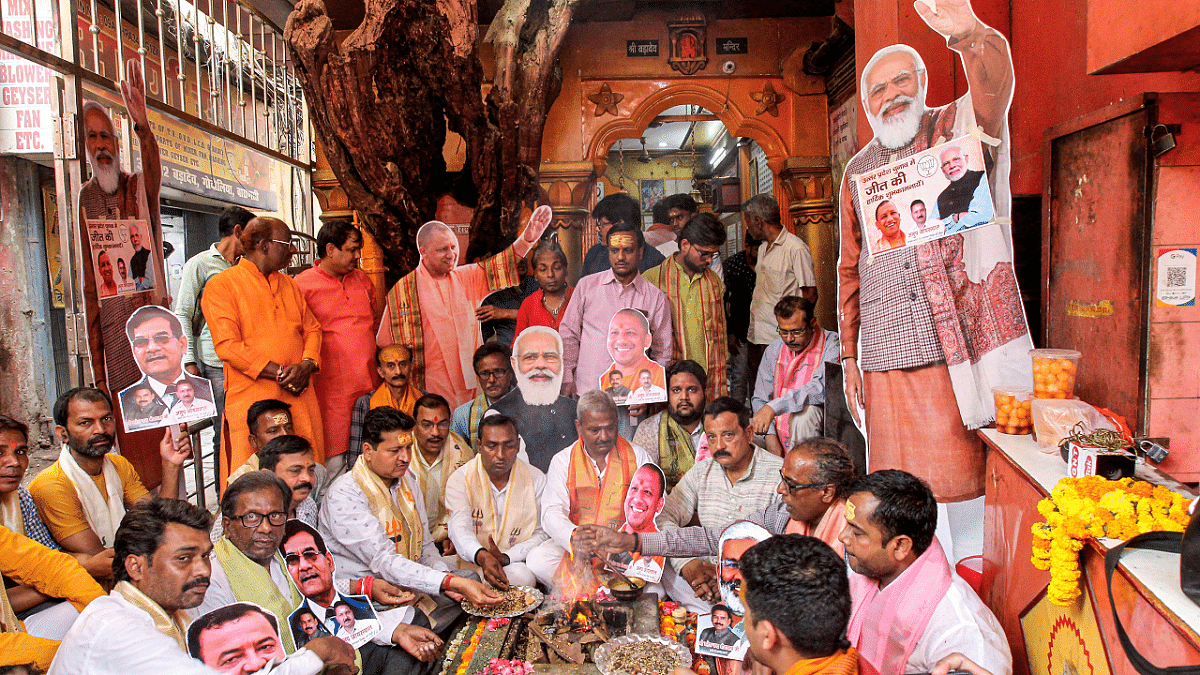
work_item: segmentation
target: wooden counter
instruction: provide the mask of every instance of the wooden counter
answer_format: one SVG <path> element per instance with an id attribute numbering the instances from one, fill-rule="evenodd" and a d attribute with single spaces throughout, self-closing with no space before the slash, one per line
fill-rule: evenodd
<path id="1" fill-rule="evenodd" d="M 983 579 L 980 594 L 1004 627 L 1013 653 L 1015 675 L 1063 675 L 1063 670 L 1039 647 L 1031 664 L 1020 619 L 1044 594 L 1050 573 L 1036 569 L 1031 563 L 1032 525 L 1043 520 L 1036 506 L 1066 474 L 1066 465 L 1057 454 L 1043 454 L 1030 436 L 1007 436 L 990 429 L 978 432 L 988 448 Z M 1126 553 L 1113 578 L 1113 590 L 1118 614 L 1134 645 L 1155 665 L 1168 666 L 1200 663 L 1200 609 L 1180 591 L 1178 555 L 1139 550 Z M 1104 554 L 1117 540 L 1090 540 L 1081 553 L 1082 581 L 1090 598 L 1106 654 L 1105 663 L 1094 662 L 1090 670 L 1073 663 L 1072 670 L 1080 675 L 1110 672 L 1114 675 L 1138 675 L 1125 656 L 1115 631 L 1104 575 Z M 1139 467 L 1139 478 L 1154 472 L 1146 467 Z M 1186 492 L 1186 488 L 1174 483 L 1171 488 Z"/>

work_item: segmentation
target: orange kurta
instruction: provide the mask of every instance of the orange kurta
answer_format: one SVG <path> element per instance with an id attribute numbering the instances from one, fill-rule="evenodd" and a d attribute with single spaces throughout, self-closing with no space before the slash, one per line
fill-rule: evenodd
<path id="1" fill-rule="evenodd" d="M 373 391 L 379 383 L 375 360 L 375 334 L 379 313 L 376 308 L 374 286 L 363 270 L 355 269 L 339 280 L 315 265 L 296 277 L 296 282 L 302 290 L 311 310 L 321 324 L 323 339 L 322 346 L 323 362 L 338 365 L 314 376 L 312 386 L 317 394 L 321 410 L 326 457 L 344 453 L 348 448 L 352 412 L 355 402 L 361 395 Z"/>
<path id="2" fill-rule="evenodd" d="M 201 304 L 211 331 L 215 350 L 224 363 L 226 397 L 224 421 L 229 431 L 229 447 L 219 463 L 223 486 L 231 467 L 240 467 L 253 452 L 248 440 L 247 411 L 252 404 L 262 399 L 277 399 L 290 404 L 295 433 L 310 440 L 313 444 L 317 462 L 323 462 L 325 455 L 320 411 L 313 383 L 298 397 L 285 390 L 272 378 L 258 378 L 269 362 L 290 366 L 308 358 L 321 365 L 322 328 L 309 308 L 299 287 L 293 279 L 278 271 L 265 278 L 253 262 L 243 257 L 238 264 L 212 277 L 207 283 Z"/>

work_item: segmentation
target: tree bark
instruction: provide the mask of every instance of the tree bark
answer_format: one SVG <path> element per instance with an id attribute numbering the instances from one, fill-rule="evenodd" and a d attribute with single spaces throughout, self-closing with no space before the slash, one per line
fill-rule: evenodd
<path id="1" fill-rule="evenodd" d="M 439 197 L 453 190 L 460 201 L 477 198 L 465 261 L 501 250 L 517 233 L 522 208 L 537 204 L 537 175 L 545 117 L 562 84 L 556 56 L 579 0 L 507 0 L 484 38 L 495 46 L 495 78 L 485 98 L 483 69 L 478 56 L 477 10 L 474 0 L 367 0 L 363 23 L 338 45 L 322 0 L 301 0 L 289 17 L 284 36 L 295 57 L 297 73 L 308 100 L 313 127 L 334 172 L 363 221 L 385 249 L 392 281 L 419 263 L 414 237 L 420 225 L 434 217 Z M 448 128 L 466 141 L 466 166 L 462 175 L 448 174 L 442 153 Z"/>

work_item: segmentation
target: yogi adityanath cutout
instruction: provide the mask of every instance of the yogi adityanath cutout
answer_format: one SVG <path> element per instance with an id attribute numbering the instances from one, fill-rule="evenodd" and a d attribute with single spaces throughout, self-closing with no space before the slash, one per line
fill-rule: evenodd
<path id="1" fill-rule="evenodd" d="M 525 256 L 549 225 L 552 214 L 550 206 L 541 206 L 533 212 L 523 233 L 509 248 L 478 263 L 459 266 L 458 241 L 452 230 L 440 221 L 427 222 L 417 233 L 416 242 L 422 258 L 416 269 L 404 277 L 389 291 L 377 339 L 379 346 L 397 343 L 412 347 L 412 381 L 417 388 L 437 392 L 446 397 L 453 410 L 476 396 L 477 382 L 472 366 L 473 354 L 483 341 L 475 311 L 490 292 L 520 284 L 517 260 Z"/>
<path id="2" fill-rule="evenodd" d="M 620 386 L 630 392 L 621 400 L 615 400 L 620 405 L 640 404 L 666 401 L 665 378 L 665 368 L 650 358 L 648 354 L 653 338 L 647 317 L 636 309 L 624 308 L 615 313 L 609 324 L 607 343 L 608 353 L 614 361 L 598 381 L 598 389 L 612 389 L 621 392 L 613 386 L 619 376 Z M 614 245 L 619 245 L 618 239 L 633 236 L 625 234 L 617 234 L 612 237 Z"/>
<path id="3" fill-rule="evenodd" d="M 634 475 L 627 492 L 623 508 L 625 521 L 618 530 L 619 532 L 644 534 L 658 531 L 655 519 L 661 512 L 665 504 L 665 494 L 666 480 L 661 468 L 651 462 L 641 465 Z M 625 553 L 611 557 L 613 567 L 621 571 L 627 576 L 640 578 L 651 583 L 659 582 L 662 576 L 665 558 L 661 556 L 646 556 Z"/>
<path id="4" fill-rule="evenodd" d="M 875 226 L 880 234 L 873 240 L 872 253 L 877 254 L 893 249 L 903 248 L 906 244 L 906 234 L 901 228 L 901 217 L 894 203 L 889 200 L 885 200 L 876 207 L 875 214 Z"/>

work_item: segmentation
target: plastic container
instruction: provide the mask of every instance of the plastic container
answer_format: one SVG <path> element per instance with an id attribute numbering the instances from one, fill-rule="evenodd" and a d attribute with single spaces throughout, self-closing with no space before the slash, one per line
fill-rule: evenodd
<path id="1" fill-rule="evenodd" d="M 1080 352 L 1073 350 L 1051 349 L 1034 349 L 1029 352 L 1032 359 L 1034 382 L 1034 397 L 1044 399 L 1069 399 L 1073 397 Z"/>
<path id="2" fill-rule="evenodd" d="M 994 387 L 992 391 L 994 398 L 996 413 L 996 428 L 998 432 L 1011 435 L 1023 435 L 1032 433 L 1033 429 L 1031 406 L 1034 393 L 1029 388 Z"/>

